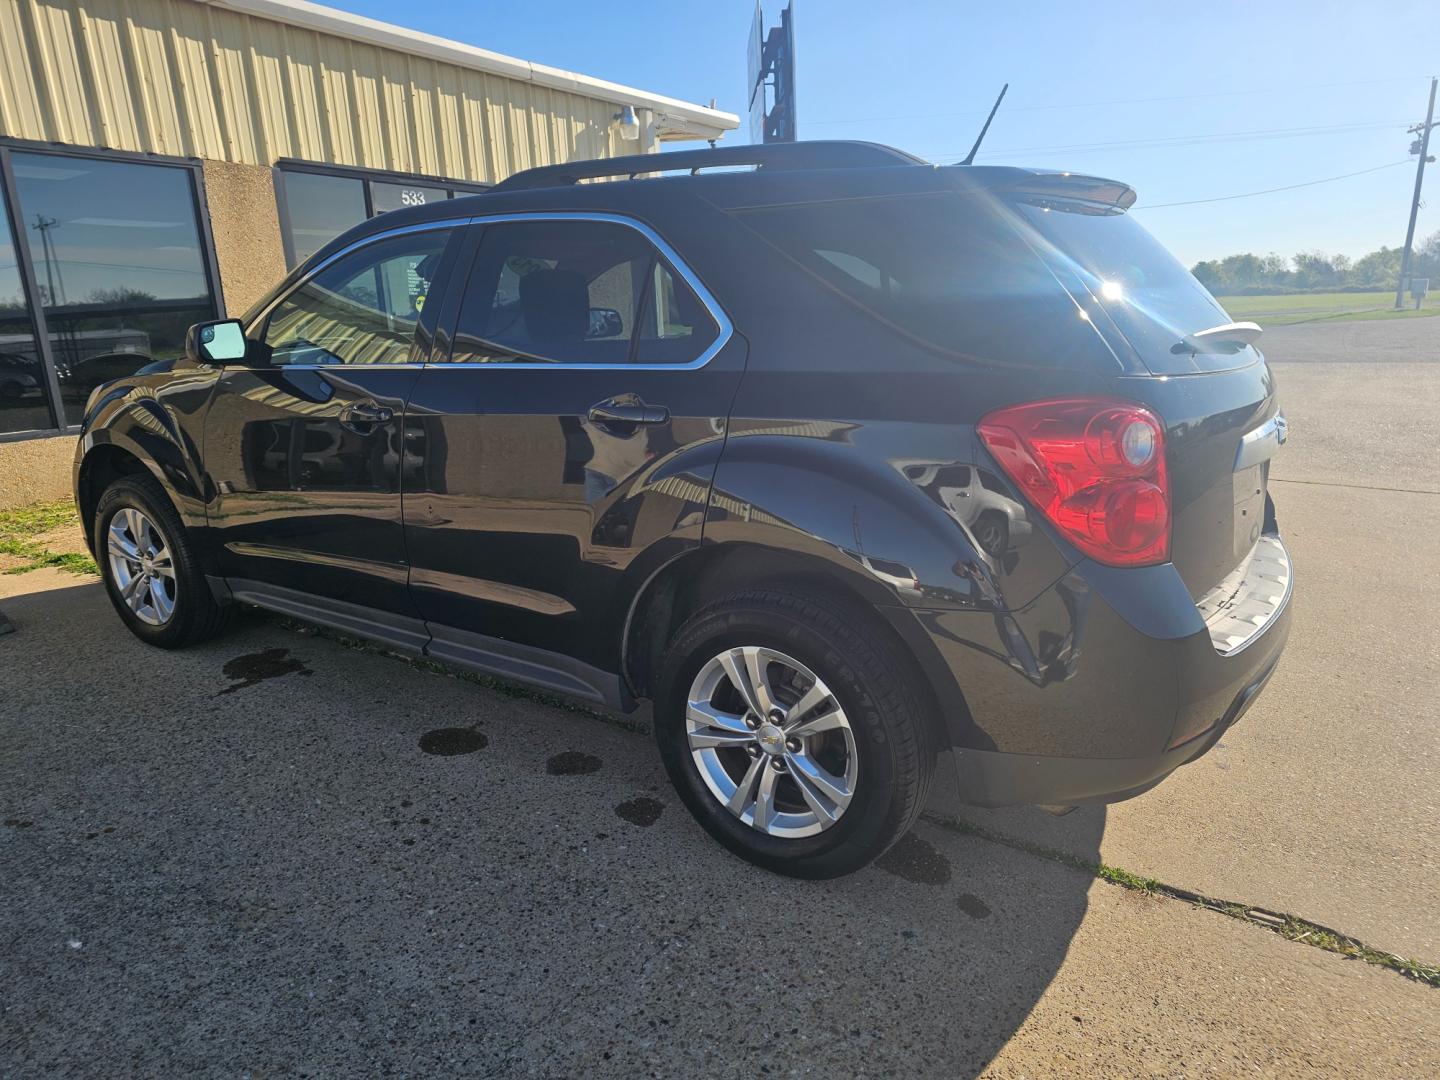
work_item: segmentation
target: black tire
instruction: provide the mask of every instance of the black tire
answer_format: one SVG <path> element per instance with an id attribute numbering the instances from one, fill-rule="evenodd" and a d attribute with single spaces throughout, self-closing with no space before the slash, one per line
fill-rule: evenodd
<path id="1" fill-rule="evenodd" d="M 150 645 L 171 649 L 197 644 L 219 634 L 227 624 L 233 607 L 215 602 L 185 527 L 159 483 L 146 474 L 126 475 L 113 482 L 100 497 L 93 522 L 94 551 L 109 597 L 121 619 L 136 636 Z M 108 533 L 115 515 L 128 507 L 139 510 L 159 529 L 171 554 L 175 573 L 175 599 L 173 612 L 165 622 L 156 626 L 139 619 L 122 597 L 108 558 Z"/>
<path id="2" fill-rule="evenodd" d="M 677 792 L 700 824 L 732 852 L 757 865 L 784 875 L 814 879 L 834 878 L 863 868 L 906 834 L 924 805 L 936 762 L 935 724 L 910 680 L 919 676 L 912 659 L 888 638 L 871 612 L 780 587 L 741 590 L 703 608 L 683 623 L 664 656 L 654 710 L 654 728 L 661 756 Z M 773 836 L 754 828 L 729 811 L 704 783 L 690 751 L 685 720 L 688 693 L 702 666 L 725 649 L 748 644 L 778 650 L 804 664 L 828 686 L 847 716 L 855 739 L 859 767 L 852 800 L 840 818 L 818 834 L 796 838 Z"/>

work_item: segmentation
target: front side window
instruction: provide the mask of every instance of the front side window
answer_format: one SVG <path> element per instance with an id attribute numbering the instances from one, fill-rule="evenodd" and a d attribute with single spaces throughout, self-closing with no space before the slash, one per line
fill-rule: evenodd
<path id="1" fill-rule="evenodd" d="M 452 231 L 445 228 L 395 236 L 372 243 L 330 264 L 288 295 L 272 312 L 262 337 L 274 365 L 394 364 L 408 362 L 421 313 Z"/>
<path id="2" fill-rule="evenodd" d="M 451 359 L 457 362 L 532 362 L 598 364 L 674 364 L 695 361 L 715 339 L 719 330 L 707 309 L 643 234 L 626 226 L 609 222 L 541 220 L 488 225 L 467 284 Z"/>

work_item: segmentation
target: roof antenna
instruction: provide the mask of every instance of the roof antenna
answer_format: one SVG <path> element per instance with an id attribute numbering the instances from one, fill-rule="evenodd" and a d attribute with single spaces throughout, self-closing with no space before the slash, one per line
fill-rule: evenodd
<path id="1" fill-rule="evenodd" d="M 958 164 L 967 166 L 972 164 L 986 135 L 996 113 L 1008 89 L 1008 82 L 1002 88 L 969 154 Z"/>

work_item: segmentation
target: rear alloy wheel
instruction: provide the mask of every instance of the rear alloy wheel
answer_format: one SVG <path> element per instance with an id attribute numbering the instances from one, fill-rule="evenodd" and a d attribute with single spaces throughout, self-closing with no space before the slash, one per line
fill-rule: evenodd
<path id="1" fill-rule="evenodd" d="M 707 788 L 738 820 L 771 837 L 802 837 L 814 835 L 836 824 L 850 804 L 857 783 L 858 755 L 854 735 L 845 713 L 826 684 L 800 662 L 777 650 L 752 645 L 726 649 L 702 666 L 692 684 L 686 712 L 687 738 L 694 763 Z"/>
<path id="2" fill-rule="evenodd" d="M 877 616 L 856 605 L 775 587 L 753 587 L 727 596 L 693 614 L 677 632 L 662 661 L 654 715 L 655 737 L 673 785 L 698 822 L 733 853 L 775 872 L 807 878 L 830 878 L 862 868 L 905 834 L 923 806 L 935 760 L 935 725 L 917 695 L 917 667 Z"/>

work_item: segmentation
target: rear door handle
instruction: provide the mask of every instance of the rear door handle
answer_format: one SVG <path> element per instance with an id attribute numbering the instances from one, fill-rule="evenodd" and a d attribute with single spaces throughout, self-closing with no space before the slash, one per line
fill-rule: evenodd
<path id="1" fill-rule="evenodd" d="M 648 405 L 642 402 L 626 403 L 618 403 L 614 401 L 605 401 L 591 406 L 587 414 L 590 421 L 600 423 L 639 425 L 656 425 L 666 423 L 671 416 L 667 407 Z"/>

